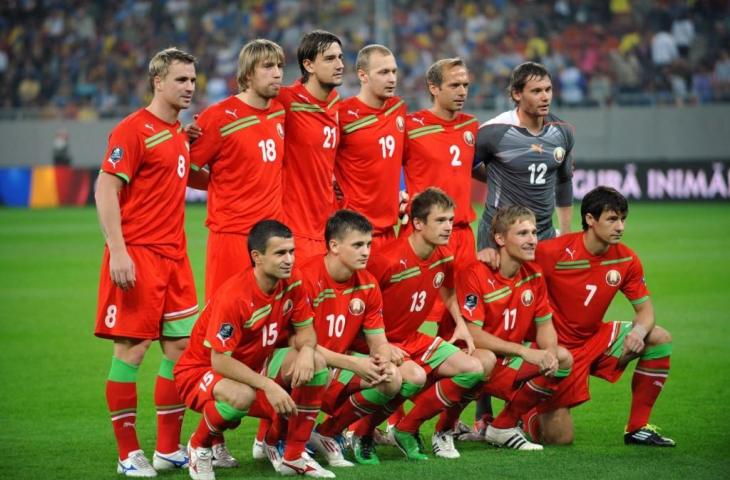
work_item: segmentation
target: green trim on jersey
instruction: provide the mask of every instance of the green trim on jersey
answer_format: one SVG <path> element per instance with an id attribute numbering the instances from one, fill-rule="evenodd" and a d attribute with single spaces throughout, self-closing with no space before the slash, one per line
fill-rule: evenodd
<path id="1" fill-rule="evenodd" d="M 286 356 L 292 348 L 290 347 L 281 348 L 275 349 L 269 358 L 267 367 L 266 371 L 266 375 L 268 378 L 275 379 L 278 375 L 284 360 Z"/>
<path id="2" fill-rule="evenodd" d="M 191 163 L 190 166 L 191 170 L 196 171 L 196 172 L 201 170 L 201 167 L 200 167 L 195 164 Z"/>
<path id="3" fill-rule="evenodd" d="M 112 358 L 110 370 L 107 378 L 111 381 L 121 383 L 133 383 L 137 381 L 139 366 L 127 363 L 120 359 L 113 356 Z"/>
<path id="4" fill-rule="evenodd" d="M 144 141 L 146 148 L 151 148 L 163 142 L 172 138 L 173 136 L 169 130 L 166 129 L 156 134 L 146 138 Z"/>
<path id="5" fill-rule="evenodd" d="M 476 325 L 481 328 L 484 324 L 484 321 L 482 320 L 472 320 L 470 319 L 466 321 L 468 321 Z"/>
<path id="6" fill-rule="evenodd" d="M 504 298 L 512 294 L 510 287 L 506 286 L 502 288 L 490 293 L 483 296 L 483 301 L 486 303 L 490 303 L 497 300 Z"/>
<path id="7" fill-rule="evenodd" d="M 446 130 L 440 125 L 429 125 L 412 130 L 408 132 L 408 139 L 415 139 L 429 134 L 438 133 L 444 132 Z"/>
<path id="8" fill-rule="evenodd" d="M 326 288 L 319 293 L 312 301 L 312 306 L 315 307 L 319 306 L 324 300 L 329 299 L 333 299 L 337 298 L 333 288 Z"/>
<path id="9" fill-rule="evenodd" d="M 271 304 L 268 304 L 258 309 L 253 312 L 251 317 L 244 323 L 244 328 L 251 328 L 260 320 L 264 318 L 270 314 L 272 310 Z"/>
<path id="10" fill-rule="evenodd" d="M 383 334 L 385 333 L 384 328 L 369 329 L 363 328 L 362 330 L 365 335 L 372 335 Z"/>
<path id="11" fill-rule="evenodd" d="M 281 109 L 283 110 L 281 110 L 268 114 L 266 118 L 269 120 L 285 114 L 285 110 Z"/>
<path id="12" fill-rule="evenodd" d="M 394 105 L 386 111 L 384 113 L 385 116 L 388 116 L 404 104 L 404 100 L 400 100 L 399 102 Z"/>
<path id="13" fill-rule="evenodd" d="M 248 410 L 239 410 L 225 402 L 221 401 L 215 401 L 215 407 L 216 409 L 223 419 L 229 422 L 234 422 L 239 420 L 243 418 L 248 414 Z"/>
<path id="14" fill-rule="evenodd" d="M 390 279 L 390 283 L 396 283 L 406 279 L 414 277 L 420 275 L 421 273 L 420 267 L 416 266 L 417 267 L 412 267 L 401 272 L 397 274 L 392 275 Z"/>
<path id="15" fill-rule="evenodd" d="M 259 119 L 256 115 L 252 115 L 247 117 L 242 118 L 229 123 L 220 128 L 220 134 L 222 138 L 244 128 L 260 123 Z"/>
<path id="16" fill-rule="evenodd" d="M 650 297 L 648 295 L 638 299 L 632 300 L 629 302 L 633 305 L 638 305 L 643 303 L 649 300 Z"/>
<path id="17" fill-rule="evenodd" d="M 673 347 L 671 342 L 662 344 L 646 347 L 643 352 L 640 358 L 643 360 L 651 360 L 671 356 Z"/>
<path id="18" fill-rule="evenodd" d="M 173 360 L 168 359 L 167 357 L 163 356 L 161 360 L 160 366 L 158 372 L 158 376 L 170 380 L 174 380 L 174 376 L 173 372 L 175 364 Z"/>
<path id="19" fill-rule="evenodd" d="M 366 284 L 346 289 L 343 292 L 344 295 L 351 294 L 357 291 L 366 290 L 375 288 L 375 284 L 370 283 L 372 284 Z"/>
<path id="20" fill-rule="evenodd" d="M 341 99 L 341 98 L 338 93 L 333 100 L 327 105 L 327 109 L 329 109 Z"/>
<path id="21" fill-rule="evenodd" d="M 403 380 L 399 394 L 406 398 L 411 398 L 421 390 L 422 386 L 417 385 Z"/>
<path id="22" fill-rule="evenodd" d="M 434 268 L 438 266 L 439 265 L 446 263 L 451 262 L 455 259 L 453 255 L 446 257 L 435 262 L 431 264 L 428 268 L 429 270 Z"/>
<path id="23" fill-rule="evenodd" d="M 630 257 L 625 257 L 617 259 L 610 260 L 606 260 L 601 262 L 600 265 L 611 265 L 621 263 L 629 262 L 633 260 L 633 257 L 629 256 Z"/>
<path id="24" fill-rule="evenodd" d="M 116 172 L 112 174 L 112 175 L 116 176 L 123 180 L 126 184 L 129 184 L 130 183 L 130 179 L 129 178 L 126 174 L 120 172 Z M 100 170 L 100 174 L 101 172 L 105 173 L 109 173 L 110 172 L 105 172 L 102 170 Z"/>
<path id="25" fill-rule="evenodd" d="M 587 260 L 577 260 L 573 261 L 567 261 L 557 262 L 555 266 L 556 270 L 579 269 L 583 269 L 590 268 L 590 262 Z"/>
<path id="26" fill-rule="evenodd" d="M 552 313 L 549 313 L 549 314 L 542 316 L 538 317 L 534 317 L 533 321 L 538 324 L 552 319 Z"/>
<path id="27" fill-rule="evenodd" d="M 288 286 L 274 297 L 276 300 L 280 300 L 284 295 L 286 293 L 301 285 L 302 281 L 301 280 L 297 280 Z"/>
<path id="28" fill-rule="evenodd" d="M 325 113 L 324 109 L 318 105 L 306 103 L 298 102 L 292 102 L 290 108 L 290 112 L 300 112 L 321 113 Z"/>
<path id="29" fill-rule="evenodd" d="M 517 282 L 515 286 L 519 287 L 533 280 L 542 276 L 542 274 L 540 273 L 535 273 Z"/>
<path id="30" fill-rule="evenodd" d="M 373 124 L 377 122 L 378 120 L 377 116 L 373 114 L 364 117 L 348 124 L 344 125 L 342 129 L 345 134 L 351 133 L 359 129 Z"/>
<path id="31" fill-rule="evenodd" d="M 292 325 L 296 328 L 300 328 L 313 324 L 313 317 L 308 318 L 298 322 L 291 321 Z"/>
<path id="32" fill-rule="evenodd" d="M 471 388 L 475 386 L 480 382 L 484 380 L 484 376 L 483 373 L 473 372 L 464 372 L 456 375 L 452 377 L 452 381 L 463 388 Z"/>
<path id="33" fill-rule="evenodd" d="M 166 321 L 163 321 L 162 326 L 162 331 L 161 336 L 164 337 L 180 338 L 189 337 L 196 321 L 200 314 L 196 312 L 195 314 L 185 318 Z"/>
<path id="34" fill-rule="evenodd" d="M 461 129 L 462 128 L 473 123 L 478 123 L 478 119 L 475 117 L 455 126 L 454 127 L 455 130 Z"/>

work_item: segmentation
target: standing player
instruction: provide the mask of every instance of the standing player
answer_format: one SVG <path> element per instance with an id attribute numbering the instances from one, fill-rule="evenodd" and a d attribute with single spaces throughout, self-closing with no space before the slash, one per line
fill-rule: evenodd
<path id="1" fill-rule="evenodd" d="M 339 103 L 338 109 L 341 135 L 335 168 L 335 177 L 344 197 L 344 206 L 364 214 L 373 225 L 373 251 L 377 252 L 381 247 L 395 238 L 394 227 L 398 220 L 399 210 L 399 184 L 405 140 L 405 124 L 406 106 L 403 100 L 395 96 L 397 80 L 397 65 L 393 53 L 385 46 L 375 44 L 365 46 L 359 51 L 356 62 L 356 70 L 361 86 L 359 94 Z"/>
<path id="2" fill-rule="evenodd" d="M 517 108 L 501 114 L 482 125 L 479 129 L 474 164 L 473 176 L 479 180 L 487 182 L 487 198 L 478 229 L 477 243 L 480 259 L 497 268 L 499 258 L 496 246 L 491 243 L 490 225 L 497 208 L 510 205 L 524 205 L 535 213 L 539 240 L 551 238 L 557 234 L 552 223 L 553 210 L 557 212 L 559 231 L 564 234 L 570 231 L 573 198 L 572 183 L 573 158 L 572 151 L 574 144 L 573 127 L 549 112 L 553 91 L 550 73 L 540 63 L 526 62 L 517 66 L 511 73 L 508 94 Z M 485 423 L 491 416 L 490 402 L 486 398 L 479 402 L 477 409 L 478 430 L 484 431 Z"/>
<path id="3" fill-rule="evenodd" d="M 210 171 L 207 226 L 209 230 L 206 260 L 206 301 L 210 299 L 215 291 L 227 278 L 247 268 L 247 236 L 252 226 L 258 221 L 266 218 L 283 220 L 282 201 L 282 159 L 284 152 L 284 130 L 285 112 L 283 107 L 275 98 L 279 93 L 282 80 L 284 55 L 280 46 L 268 40 L 258 39 L 245 44 L 239 55 L 237 81 L 241 92 L 204 110 L 197 121 L 203 133 L 192 145 L 191 158 L 194 170 L 207 165 Z"/>
<path id="4" fill-rule="evenodd" d="M 286 449 L 282 460 L 274 447 L 269 448 L 275 468 L 283 474 L 305 473 L 310 476 L 335 477 L 332 473 L 323 469 L 313 460 L 302 455 L 320 405 L 327 374 L 324 358 L 315 352 L 316 336 L 312 326 L 312 312 L 303 288 L 300 274 L 294 270 L 294 243 L 290 229 L 277 221 L 265 220 L 254 225 L 247 240 L 253 267 L 233 276 L 216 292 L 193 330 L 191 341 L 175 370 L 176 383 L 188 407 L 204 414 L 188 445 L 190 460 L 190 476 L 195 480 L 214 479 L 211 446 L 224 430 L 236 427 L 247 414 L 266 417 L 274 421 L 273 412 L 289 417 Z M 291 348 L 277 351 L 278 355 L 272 355 L 279 337 L 288 334 L 292 326 Z M 259 373 L 266 363 L 279 366 L 275 381 Z M 292 388 L 290 395 L 283 388 Z"/>
<path id="5" fill-rule="evenodd" d="M 338 95 L 335 88 L 343 83 L 344 64 L 340 38 L 331 33 L 320 30 L 314 30 L 303 37 L 298 47 L 297 56 L 302 77 L 291 86 L 282 88 L 278 99 L 287 110 L 285 126 L 287 135 L 283 168 L 284 208 L 287 224 L 292 228 L 296 241 L 298 259 L 325 254 L 327 250 L 322 234 L 329 216 L 333 211 L 336 203 L 333 186 L 334 168 L 339 136 L 337 110 Z"/>
<path id="6" fill-rule="evenodd" d="M 378 281 L 383 292 L 386 335 L 395 346 L 403 351 L 408 360 L 404 364 L 413 363 L 424 370 L 431 381 L 428 388 L 417 397 L 414 407 L 390 431 L 396 444 L 410 460 L 427 460 L 422 447 L 419 432 L 421 424 L 435 415 L 477 391 L 481 386 L 484 374 L 481 363 L 449 342 L 459 340 L 465 341 L 469 354 L 474 350 L 472 339 L 460 314 L 453 286 L 453 256 L 446 246 L 450 237 L 454 216 L 454 202 L 439 189 L 429 188 L 414 198 L 411 207 L 412 233 L 394 241 L 373 257 L 368 268 Z M 454 334 L 449 341 L 419 332 L 437 296 L 441 296 L 456 322 Z M 357 426 L 355 436 L 362 438 L 372 434 L 373 429 L 406 399 L 400 393 L 382 409 Z M 451 456 L 459 456 L 454 448 Z"/>
<path id="7" fill-rule="evenodd" d="M 485 370 L 491 374 L 484 390 L 506 401 L 505 408 L 486 429 L 486 440 L 496 445 L 521 450 L 542 450 L 542 446 L 528 441 L 517 426 L 521 416 L 553 394 L 558 385 L 570 372 L 572 358 L 566 349 L 558 346 L 556 333 L 551 321 L 552 315 L 547 296 L 547 288 L 539 267 L 533 263 L 537 242 L 534 214 L 527 207 L 513 206 L 499 208 L 492 220 L 491 230 L 495 244 L 499 246 L 500 266 L 495 270 L 482 263 L 475 262 L 457 275 L 457 294 L 461 309 L 477 348 L 474 355 L 482 360 Z M 494 367 L 494 353 L 498 362 Z"/>
<path id="8" fill-rule="evenodd" d="M 550 302 L 554 310 L 554 322 L 560 344 L 570 349 L 574 359 L 573 373 L 561 386 L 557 394 L 547 402 L 538 406 L 541 436 L 544 443 L 565 444 L 573 441 L 573 425 L 569 409 L 589 400 L 588 377 L 592 375 L 613 383 L 619 379 L 629 361 L 639 358 L 632 380 L 632 403 L 624 440 L 626 444 L 658 446 L 675 446 L 674 440 L 661 436 L 648 422 L 652 408 L 663 387 L 669 372 L 672 347 L 670 333 L 655 324 L 654 311 L 645 282 L 642 264 L 635 252 L 620 242 L 628 213 L 628 201 L 617 191 L 608 187 L 597 187 L 582 198 L 581 211 L 583 231 L 540 243 L 536 257 L 546 277 Z M 632 322 L 604 322 L 605 312 L 619 290 L 633 305 L 635 316 Z"/>
<path id="9" fill-rule="evenodd" d="M 323 410 L 331 416 L 312 433 L 311 442 L 316 451 L 324 455 L 331 466 L 352 466 L 353 464 L 344 459 L 336 437 L 355 420 L 380 408 L 398 393 L 401 387 L 400 375 L 391 361 L 391 348 L 384 333 L 382 296 L 376 280 L 365 270 L 368 261 L 372 236 L 372 226 L 365 217 L 353 211 L 339 210 L 328 219 L 325 233 L 328 249 L 327 255 L 312 257 L 302 268 L 305 287 L 314 310 L 314 323 L 318 341 L 318 349 L 335 375 L 324 396 Z M 357 350 L 356 341 L 359 335 L 364 335 L 367 345 L 364 354 L 347 354 Z M 355 408 L 342 408 L 350 404 Z"/>
<path id="10" fill-rule="evenodd" d="M 194 57 L 173 47 L 156 54 L 149 63 L 149 79 L 153 94 L 151 104 L 124 119 L 110 134 L 106 158 L 102 164 L 95 197 L 100 223 L 106 242 L 101 272 L 95 335 L 114 340 L 113 357 L 106 387 L 106 397 L 119 452 L 118 473 L 135 477 L 155 477 L 157 470 L 187 467 L 188 460 L 179 443 L 184 407 L 173 382 L 173 368 L 185 346 L 198 310 L 193 276 L 187 255 L 184 228 L 185 185 L 195 183 L 189 175 L 189 143 L 178 120 L 180 110 L 189 108 L 195 88 L 196 73 Z M 136 383 L 139 366 L 153 340 L 159 340 L 163 353 L 154 395 L 157 412 L 157 445 L 151 466 L 140 448 L 135 427 L 137 399 Z"/>

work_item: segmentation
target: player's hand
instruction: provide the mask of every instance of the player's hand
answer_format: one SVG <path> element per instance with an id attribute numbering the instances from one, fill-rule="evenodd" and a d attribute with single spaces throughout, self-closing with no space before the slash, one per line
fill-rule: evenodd
<path id="1" fill-rule="evenodd" d="M 452 336 L 448 341 L 451 343 L 455 343 L 456 341 L 461 340 L 466 343 L 467 349 L 467 354 L 470 355 L 474 352 L 475 348 L 472 336 L 463 322 L 456 325 L 454 332 Z"/>
<path id="2" fill-rule="evenodd" d="M 371 385 L 377 385 L 385 380 L 384 367 L 376 363 L 375 359 L 370 357 L 356 357 L 355 360 L 356 366 L 354 373 Z"/>
<path id="3" fill-rule="evenodd" d="M 408 204 L 410 199 L 409 195 L 406 191 L 402 190 L 399 193 L 399 217 L 401 225 L 408 225 L 409 217 L 407 211 Z"/>
<path id="4" fill-rule="evenodd" d="M 556 357 L 550 351 L 530 348 L 525 348 L 525 349 L 521 356 L 525 361 L 538 367 L 541 374 L 548 376 L 554 374 L 557 370 L 558 362 Z"/>
<path id="5" fill-rule="evenodd" d="M 184 126 L 183 129 L 187 135 L 190 143 L 192 143 L 201 136 L 202 136 L 203 132 L 200 126 L 196 122 L 199 115 L 193 115 L 193 122 Z"/>
<path id="6" fill-rule="evenodd" d="M 314 374 L 314 350 L 309 347 L 303 347 L 298 353 L 296 359 L 293 363 L 289 373 L 291 380 L 291 386 L 294 388 L 304 385 L 312 379 Z"/>
<path id="7" fill-rule="evenodd" d="M 391 344 L 391 361 L 394 365 L 398 366 L 402 365 L 402 364 L 407 356 L 406 352 L 396 346 Z"/>
<path id="8" fill-rule="evenodd" d="M 114 253 L 110 252 L 109 268 L 112 281 L 115 285 L 125 291 L 134 287 L 136 280 L 136 273 L 134 263 L 125 248 L 123 250 Z"/>
<path id="9" fill-rule="evenodd" d="M 486 264 L 493 269 L 498 269 L 500 262 L 500 258 L 497 250 L 491 247 L 488 247 L 477 252 L 477 259 L 482 262 Z"/>
<path id="10" fill-rule="evenodd" d="M 297 409 L 296 404 L 286 391 L 274 381 L 272 380 L 267 383 L 263 390 L 267 399 L 276 412 L 278 414 L 286 416 L 297 415 Z"/>
<path id="11" fill-rule="evenodd" d="M 623 353 L 631 353 L 636 354 L 640 353 L 644 350 L 645 346 L 644 338 L 646 337 L 646 333 L 645 329 L 641 326 L 635 326 L 626 336 L 624 342 Z"/>

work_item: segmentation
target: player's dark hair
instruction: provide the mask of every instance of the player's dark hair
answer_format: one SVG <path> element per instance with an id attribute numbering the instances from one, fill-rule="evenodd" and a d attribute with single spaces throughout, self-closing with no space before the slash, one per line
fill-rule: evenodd
<path id="1" fill-rule="evenodd" d="M 269 239 L 273 237 L 287 238 L 292 238 L 292 231 L 285 225 L 279 221 L 267 219 L 257 222 L 251 229 L 248 237 L 247 244 L 249 255 L 255 250 L 263 254 L 266 253 L 267 244 Z"/>
<path id="2" fill-rule="evenodd" d="M 448 58 L 438 60 L 430 66 L 426 74 L 426 86 L 428 90 L 432 101 L 435 97 L 430 92 L 429 86 L 441 87 L 442 83 L 443 84 L 445 72 L 456 67 L 462 67 L 466 68 L 466 63 L 462 58 L 458 57 Z"/>
<path id="3" fill-rule="evenodd" d="M 418 219 L 425 223 L 432 207 L 439 206 L 445 210 L 454 208 L 454 201 L 442 190 L 435 187 L 430 187 L 415 196 L 411 204 L 410 214 L 412 222 Z"/>
<path id="4" fill-rule="evenodd" d="M 496 212 L 492 220 L 490 228 L 492 239 L 496 245 L 497 243 L 495 237 L 498 233 L 503 236 L 506 235 L 512 225 L 519 221 L 528 219 L 535 223 L 536 223 L 536 218 L 534 212 L 525 206 L 517 205 L 511 205 L 504 207 L 500 207 Z"/>
<path id="5" fill-rule="evenodd" d="M 154 81 L 155 77 L 159 77 L 164 78 L 167 74 L 172 63 L 176 61 L 186 64 L 196 64 L 196 58 L 190 54 L 174 47 L 170 47 L 159 52 L 153 56 L 148 65 L 148 74 L 149 82 L 152 92 L 154 92 Z"/>
<path id="6" fill-rule="evenodd" d="M 325 241 L 329 249 L 329 243 L 331 239 L 336 239 L 341 240 L 347 234 L 352 231 L 363 233 L 371 233 L 373 229 L 372 224 L 362 215 L 352 210 L 344 209 L 340 209 L 330 216 L 327 222 L 325 232 Z"/>
<path id="7" fill-rule="evenodd" d="M 511 100 L 516 104 L 513 93 L 516 92 L 522 92 L 529 80 L 534 78 L 539 79 L 546 77 L 552 81 L 551 75 L 543 65 L 535 62 L 528 61 L 517 66 L 511 73 L 507 89 L 507 93 Z"/>
<path id="8" fill-rule="evenodd" d="M 585 195 L 581 203 L 581 212 L 582 226 L 584 231 L 588 230 L 588 225 L 586 221 L 586 215 L 590 214 L 597 220 L 603 212 L 612 211 L 622 215 L 628 216 L 629 208 L 627 199 L 619 192 L 613 188 L 605 186 L 598 186 Z"/>
<path id="9" fill-rule="evenodd" d="M 342 43 L 339 37 L 327 31 L 321 30 L 313 30 L 303 36 L 297 50 L 297 58 L 299 67 L 302 75 L 301 82 L 306 83 L 310 74 L 305 68 L 303 64 L 305 60 L 314 61 L 319 53 L 324 53 L 333 43 L 337 43 L 341 48 Z"/>

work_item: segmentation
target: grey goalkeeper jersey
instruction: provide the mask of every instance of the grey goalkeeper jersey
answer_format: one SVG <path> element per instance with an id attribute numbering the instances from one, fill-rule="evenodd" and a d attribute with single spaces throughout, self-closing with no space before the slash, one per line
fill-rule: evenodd
<path id="1" fill-rule="evenodd" d="M 477 244 L 482 249 L 492 244 L 490 230 L 493 215 L 499 207 L 517 204 L 530 208 L 536 215 L 539 240 L 556 236 L 552 223 L 552 216 L 556 203 L 556 187 L 559 191 L 558 206 L 569 206 L 572 202 L 572 151 L 574 144 L 573 127 L 551 114 L 545 117 L 545 125 L 539 135 L 534 135 L 519 125 L 516 109 L 503 113 L 483 124 L 479 129 L 474 162 L 474 168 L 483 162 L 486 166 L 488 192 L 484 210 L 479 224 Z"/>

